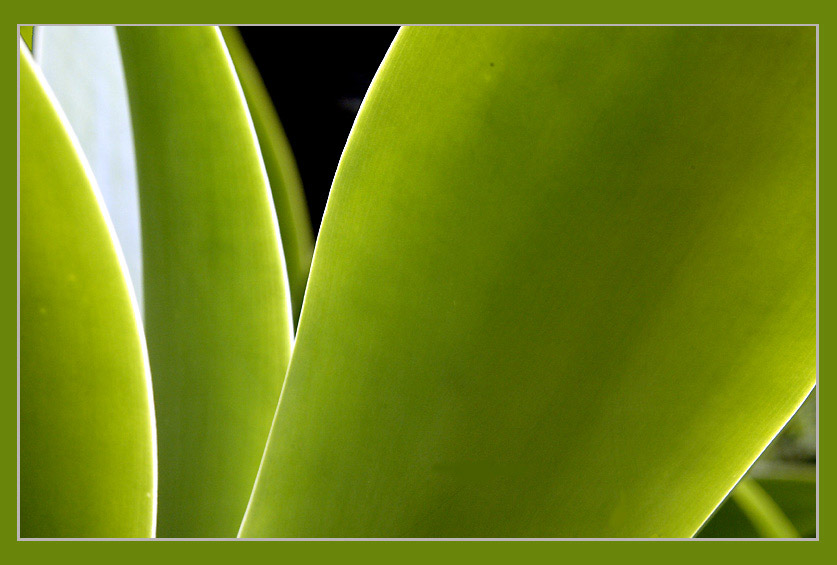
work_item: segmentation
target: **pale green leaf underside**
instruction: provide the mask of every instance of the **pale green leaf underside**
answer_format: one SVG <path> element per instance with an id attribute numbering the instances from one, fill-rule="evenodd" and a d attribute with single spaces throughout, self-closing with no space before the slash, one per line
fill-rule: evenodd
<path id="1" fill-rule="evenodd" d="M 115 30 L 112 26 L 41 26 L 35 36 L 34 55 L 71 125 L 89 162 L 115 228 L 120 246 L 126 259 L 131 279 L 141 310 L 143 306 L 142 283 L 142 260 L 139 209 L 134 150 L 125 80 Z"/>
<path id="2" fill-rule="evenodd" d="M 22 537 L 148 537 L 153 535 L 156 485 L 153 408 L 145 349 L 137 312 L 113 236 L 95 186 L 65 119 L 60 115 L 24 44 L 20 47 L 20 532 Z"/>
<path id="3" fill-rule="evenodd" d="M 802 402 L 815 380 L 815 32 L 814 28 L 571 28 L 409 28 L 401 31 L 367 95 L 339 166 L 318 241 L 291 365 L 264 461 L 240 536 L 692 536 Z"/>
<path id="4" fill-rule="evenodd" d="M 126 77 L 134 130 L 141 204 L 146 330 L 157 403 L 160 473 L 158 535 L 162 537 L 234 537 L 242 518 L 257 471 L 287 367 L 293 331 L 290 302 L 280 239 L 266 175 L 245 103 L 219 30 L 205 27 L 119 27 L 118 34 Z"/>
<path id="5" fill-rule="evenodd" d="M 235 66 L 252 116 L 269 180 L 278 219 L 288 272 L 295 323 L 298 318 L 307 281 L 313 251 L 314 241 L 310 219 L 300 178 L 291 149 L 271 100 L 257 69 L 238 31 L 233 27 L 224 26 L 221 30 Z"/>

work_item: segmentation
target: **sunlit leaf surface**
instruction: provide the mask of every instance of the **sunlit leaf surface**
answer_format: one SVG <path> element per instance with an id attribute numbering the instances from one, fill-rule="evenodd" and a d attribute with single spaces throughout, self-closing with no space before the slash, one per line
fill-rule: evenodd
<path id="1" fill-rule="evenodd" d="M 811 391 L 815 375 L 815 28 L 419 28 L 402 30 L 372 84 L 341 160 L 319 237 L 289 373 L 262 468 L 241 532 L 245 536 L 692 536 Z"/>
<path id="2" fill-rule="evenodd" d="M 118 29 L 134 129 L 141 203 L 147 336 L 157 402 L 160 469 L 158 536 L 165 537 L 227 537 L 236 535 L 254 481 L 284 377 L 292 339 L 291 308 L 280 239 L 268 183 L 245 102 L 219 30 L 205 27 L 131 27 Z"/>
<path id="3" fill-rule="evenodd" d="M 221 27 L 222 32 L 238 74 L 253 120 L 269 179 L 282 239 L 289 279 L 295 323 L 298 319 L 307 280 L 313 251 L 313 236 L 310 218 L 296 163 L 272 102 L 256 67 L 238 31 L 233 27 Z"/>
<path id="4" fill-rule="evenodd" d="M 57 108 L 25 45 L 20 43 L 20 475 L 20 534 L 24 537 L 144 537 L 153 536 L 156 487 L 153 407 L 146 354 L 136 304 L 129 291 L 126 271 L 94 181 L 66 121 Z"/>

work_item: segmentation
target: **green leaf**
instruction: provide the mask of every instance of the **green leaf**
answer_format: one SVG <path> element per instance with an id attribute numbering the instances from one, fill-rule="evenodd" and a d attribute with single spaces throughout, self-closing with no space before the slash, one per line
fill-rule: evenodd
<path id="1" fill-rule="evenodd" d="M 153 404 L 146 352 L 136 304 L 126 279 L 127 272 L 94 180 L 75 138 L 24 44 L 20 42 L 20 379 L 19 390 L 20 536 L 29 537 L 153 537 L 156 496 L 156 471 Z"/>
<path id="2" fill-rule="evenodd" d="M 290 302 L 278 228 L 266 176 L 245 102 L 219 30 L 207 27 L 119 27 L 118 33 L 128 88 L 134 130 L 141 206 L 147 336 L 157 402 L 160 472 L 158 535 L 165 537 L 234 537 L 252 488 L 286 370 L 293 333 Z"/>
<path id="3" fill-rule="evenodd" d="M 289 372 L 260 473 L 241 531 L 241 536 L 629 536 L 691 536 L 788 420 L 815 384 L 815 34 L 813 27 L 569 28 L 407 28 L 400 32 L 370 88 L 342 157 L 319 236 Z"/>
<path id="4" fill-rule="evenodd" d="M 225 26 L 220 28 L 234 64 L 254 123 L 271 188 L 283 244 L 288 272 L 295 324 L 298 319 L 310 267 L 314 241 L 310 218 L 300 178 L 292 152 L 264 83 L 238 31 L 233 27 Z"/>
<path id="5" fill-rule="evenodd" d="M 102 194 L 127 263 L 132 284 L 142 312 L 143 304 L 142 281 L 142 260 L 138 194 L 134 151 L 127 94 L 115 29 L 110 26 L 42 26 L 36 37 L 34 52 L 35 58 L 62 107 L 90 164 Z"/>

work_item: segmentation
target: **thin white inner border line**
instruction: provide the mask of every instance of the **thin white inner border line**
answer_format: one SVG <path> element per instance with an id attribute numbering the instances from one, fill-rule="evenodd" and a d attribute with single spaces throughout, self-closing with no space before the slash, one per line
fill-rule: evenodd
<path id="1" fill-rule="evenodd" d="M 506 24 L 498 25 L 476 24 L 188 24 L 188 26 L 236 25 L 240 27 L 391 27 L 396 26 L 483 27 L 814 27 L 816 35 L 816 77 L 815 81 L 816 151 L 815 175 L 816 193 L 816 346 L 815 377 L 816 457 L 815 469 L 816 479 L 816 537 L 812 538 L 244 538 L 20 538 L 20 531 L 20 60 L 17 58 L 17 86 L 18 90 L 17 109 L 17 264 L 17 493 L 17 541 L 65 541 L 74 540 L 97 541 L 149 541 L 171 539 L 187 541 L 229 540 L 236 541 L 262 541 L 266 540 L 287 541 L 539 541 L 710 541 L 819 541 L 819 392 L 819 178 L 819 24 Z M 177 26 L 183 24 L 88 24 L 97 26 L 122 25 L 134 25 L 140 27 L 162 27 Z M 18 38 L 21 26 L 29 24 L 18 24 Z M 44 24 L 52 26 L 69 25 L 65 24 Z"/>

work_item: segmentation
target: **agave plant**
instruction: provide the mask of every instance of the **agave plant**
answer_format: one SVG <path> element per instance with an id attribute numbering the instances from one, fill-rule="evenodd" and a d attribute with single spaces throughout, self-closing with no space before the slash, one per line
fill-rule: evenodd
<path id="1" fill-rule="evenodd" d="M 697 532 L 809 395 L 816 380 L 816 138 L 815 29 L 811 27 L 401 28 L 366 95 L 337 169 L 316 247 L 294 159 L 258 72 L 236 30 L 207 27 L 36 28 L 33 54 L 20 42 L 20 505 L 21 537 L 691 537 Z M 716 535 L 732 535 L 722 521 L 751 524 L 752 535 L 794 536 L 811 514 L 787 512 L 781 494 L 799 483 L 746 479 L 734 493 L 737 506 L 718 513 Z"/>

